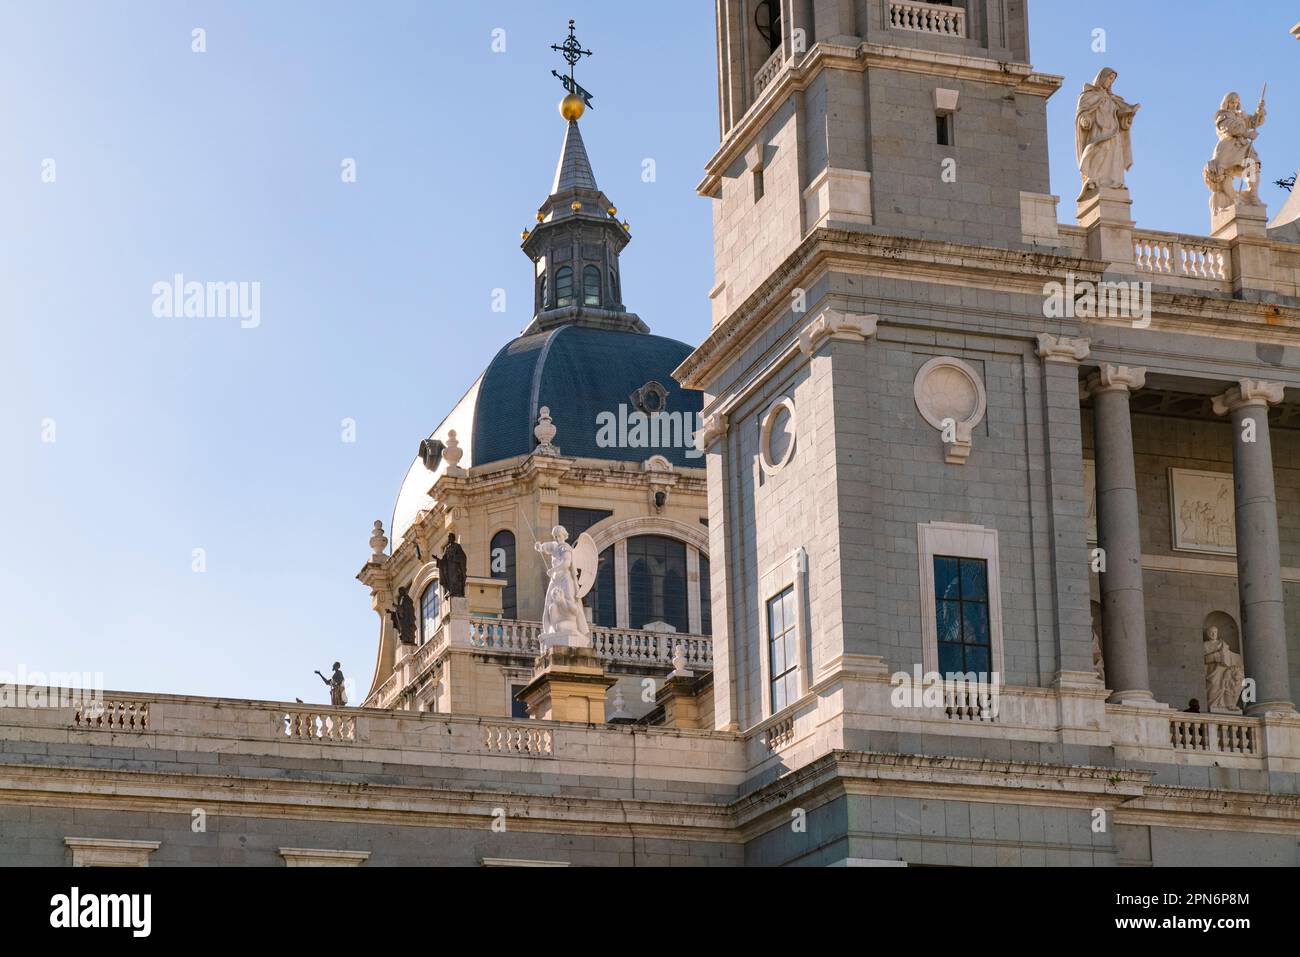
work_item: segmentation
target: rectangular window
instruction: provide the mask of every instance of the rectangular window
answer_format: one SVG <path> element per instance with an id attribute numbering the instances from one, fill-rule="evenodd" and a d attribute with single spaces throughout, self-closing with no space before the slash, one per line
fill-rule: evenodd
<path id="1" fill-rule="evenodd" d="M 797 643 L 797 620 L 794 587 L 790 586 L 767 602 L 767 617 L 769 649 L 770 701 L 772 714 L 777 713 L 795 701 L 798 696 L 797 675 L 798 660 Z"/>
<path id="2" fill-rule="evenodd" d="M 526 704 L 524 702 L 517 699 L 516 695 L 524 689 L 525 685 L 510 685 L 511 697 L 511 717 L 517 719 L 526 719 L 529 717 Z"/>
<path id="3" fill-rule="evenodd" d="M 755 204 L 763 198 L 765 190 L 763 172 L 761 169 L 753 171 L 753 199 Z"/>
<path id="4" fill-rule="evenodd" d="M 953 140 L 953 114 L 949 113 L 943 114 L 936 114 L 936 141 L 938 145 L 950 146 L 954 145 Z"/>
<path id="5" fill-rule="evenodd" d="M 945 556 L 935 556 L 933 560 L 938 656 L 938 669 L 941 674 L 972 672 L 989 674 L 993 671 L 988 574 L 988 562 L 982 559 Z"/>

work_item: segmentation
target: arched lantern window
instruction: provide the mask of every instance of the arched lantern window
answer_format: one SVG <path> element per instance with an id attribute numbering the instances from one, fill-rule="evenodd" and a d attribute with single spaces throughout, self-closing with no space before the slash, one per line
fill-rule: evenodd
<path id="1" fill-rule="evenodd" d="M 574 280 L 572 267 L 564 266 L 557 269 L 555 279 L 555 288 L 556 306 L 562 308 L 574 305 Z"/>
<path id="2" fill-rule="evenodd" d="M 592 265 L 586 265 L 583 271 L 583 297 L 584 305 L 591 306 L 601 306 L 601 280 L 599 267 Z"/>

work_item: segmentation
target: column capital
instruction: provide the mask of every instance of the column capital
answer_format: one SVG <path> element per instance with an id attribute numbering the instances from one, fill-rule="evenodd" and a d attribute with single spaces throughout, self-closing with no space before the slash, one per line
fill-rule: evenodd
<path id="1" fill-rule="evenodd" d="M 1143 367 L 1116 366 L 1109 364 L 1102 364 L 1098 371 L 1090 375 L 1084 388 L 1088 396 L 1094 396 L 1100 393 L 1118 391 L 1132 392 L 1142 389 L 1145 385 L 1147 370 Z"/>
<path id="2" fill-rule="evenodd" d="M 1054 361 L 1077 364 L 1089 356 L 1090 350 L 1090 340 L 1086 338 L 1057 337 L 1047 333 L 1040 333 L 1037 338 L 1036 354 L 1044 362 Z"/>
<path id="3" fill-rule="evenodd" d="M 1252 379 L 1243 379 L 1223 393 L 1213 398 L 1213 411 L 1220 416 L 1226 415 L 1246 407 L 1255 406 L 1264 408 L 1280 403 L 1283 397 L 1284 387 L 1283 383 Z"/>
<path id="4" fill-rule="evenodd" d="M 879 319 L 879 315 L 854 315 L 826 308 L 799 333 L 799 348 L 804 355 L 811 357 L 825 338 L 836 338 L 862 341 L 875 335 L 877 330 Z"/>

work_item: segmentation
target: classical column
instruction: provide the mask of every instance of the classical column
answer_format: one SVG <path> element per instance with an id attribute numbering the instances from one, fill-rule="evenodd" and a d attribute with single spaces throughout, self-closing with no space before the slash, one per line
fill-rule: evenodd
<path id="1" fill-rule="evenodd" d="M 1144 387 L 1146 369 L 1105 364 L 1089 378 L 1086 388 L 1093 399 L 1098 541 L 1105 562 L 1099 574 L 1101 594 L 1104 652 L 1107 680 L 1112 689 L 1111 702 L 1126 704 L 1152 704 L 1154 699 L 1149 687 L 1142 574 L 1140 527 L 1130 412 L 1130 392 Z"/>
<path id="2" fill-rule="evenodd" d="M 1280 550 L 1275 489 L 1267 408 L 1281 401 L 1284 387 L 1279 383 L 1244 379 L 1213 400 L 1215 413 L 1232 417 L 1236 540 L 1243 651 L 1248 676 L 1256 681 L 1256 701 L 1246 707 L 1249 714 L 1295 712 L 1290 694 Z"/>

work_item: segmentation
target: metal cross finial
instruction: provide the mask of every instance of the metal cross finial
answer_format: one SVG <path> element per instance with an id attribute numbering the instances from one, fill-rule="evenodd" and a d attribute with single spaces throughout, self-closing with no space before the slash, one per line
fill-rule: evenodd
<path id="1" fill-rule="evenodd" d="M 591 107 L 592 94 L 577 84 L 574 75 L 575 64 L 583 57 L 593 55 L 593 51 L 582 47 L 575 34 L 575 21 L 571 18 L 568 22 L 569 28 L 569 35 L 561 45 L 551 45 L 551 49 L 561 53 L 569 68 L 567 78 L 553 69 L 551 74 L 559 78 L 568 92 L 581 97 L 585 106 Z"/>
<path id="2" fill-rule="evenodd" d="M 551 49 L 561 53 L 570 68 L 570 79 L 572 82 L 575 64 L 584 56 L 593 55 L 592 51 L 583 49 L 575 35 L 575 21 L 571 18 L 568 22 L 569 30 L 569 35 L 562 45 L 552 45 Z"/>

